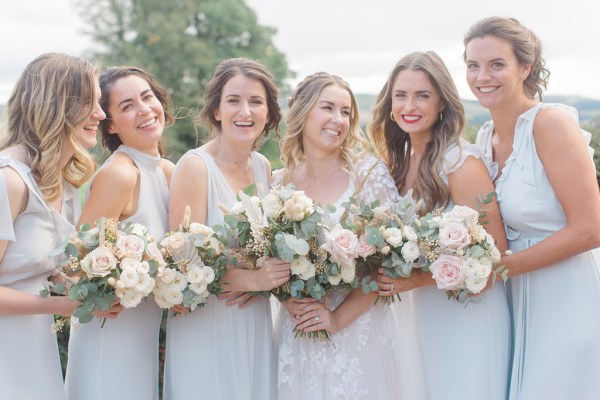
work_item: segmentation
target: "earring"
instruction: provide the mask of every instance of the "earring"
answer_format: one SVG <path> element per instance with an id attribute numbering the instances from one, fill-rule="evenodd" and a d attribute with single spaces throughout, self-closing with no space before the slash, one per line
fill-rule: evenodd
<path id="1" fill-rule="evenodd" d="M 443 119 L 443 115 L 441 111 L 439 114 L 439 120 L 442 121 Z"/>
<path id="2" fill-rule="evenodd" d="M 390 112 L 390 119 L 395 122 L 396 122 L 395 118 L 394 117 L 393 112 Z"/>

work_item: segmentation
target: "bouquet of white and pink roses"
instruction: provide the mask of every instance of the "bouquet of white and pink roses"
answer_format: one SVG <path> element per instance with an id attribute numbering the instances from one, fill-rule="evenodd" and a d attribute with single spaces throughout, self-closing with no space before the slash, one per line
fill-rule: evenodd
<path id="1" fill-rule="evenodd" d="M 358 239 L 354 233 L 338 225 L 330 228 L 323 226 L 323 216 L 326 210 L 319 207 L 302 191 L 296 191 L 292 184 L 285 187 L 277 186 L 272 188 L 265 198 L 252 197 L 240 192 L 240 199 L 225 216 L 225 221 L 233 235 L 239 239 L 239 243 L 244 253 L 241 258 L 249 259 L 254 265 L 260 257 L 276 257 L 291 263 L 291 279 L 281 286 L 271 291 L 281 302 L 291 297 L 296 298 L 311 297 L 320 301 L 334 289 L 356 285 L 355 275 Z M 327 331 L 320 331 L 308 336 L 317 339 L 329 339 Z M 304 336 L 304 332 L 297 332 L 297 336 Z"/>
<path id="2" fill-rule="evenodd" d="M 155 278 L 160 265 L 164 263 L 161 253 L 145 227 L 139 224 L 127 224 L 123 231 L 118 229 L 118 220 L 102 218 L 97 221 L 95 228 L 91 228 L 89 224 L 84 224 L 74 237 L 70 239 L 61 250 L 68 258 L 67 262 L 62 271 L 75 282 L 68 289 L 68 296 L 82 303 L 74 311 L 73 316 L 81 323 L 88 323 L 96 310 L 106 311 L 117 300 L 126 308 L 134 308 L 153 291 L 155 284 Z M 67 289 L 61 284 L 52 289 L 58 293 L 64 293 Z M 60 330 L 67 319 L 60 319 L 55 328 Z M 41 295 L 49 295 L 49 287 Z"/>
<path id="3" fill-rule="evenodd" d="M 189 222 L 189 208 L 186 209 L 184 220 L 179 230 L 168 232 L 160 243 L 160 248 L 165 260 L 166 264 L 158 273 L 156 279 L 156 285 L 153 292 L 155 301 L 161 308 L 169 309 L 178 304 L 192 311 L 205 304 L 209 295 L 218 295 L 222 292 L 221 284 L 228 264 L 231 260 L 224 250 L 225 239 L 223 234 L 219 234 L 208 226 L 194 222 Z"/>
<path id="4" fill-rule="evenodd" d="M 344 223 L 358 235 L 357 253 L 359 257 L 357 266 L 361 279 L 360 283 L 365 293 L 378 290 L 378 286 L 372 276 L 381 266 L 389 276 L 394 278 L 410 276 L 412 269 L 421 267 L 415 262 L 419 259 L 420 253 L 415 223 L 415 205 L 411 193 L 395 202 L 381 205 L 378 200 L 369 205 L 365 204 L 355 204 L 354 200 L 344 205 L 348 210 L 349 218 L 344 218 Z M 376 302 L 381 301 L 388 304 L 394 301 L 394 297 L 378 297 Z"/>
<path id="5" fill-rule="evenodd" d="M 461 303 L 477 301 L 477 299 L 471 299 L 468 295 L 480 293 L 486 286 L 491 275 L 494 281 L 498 275 L 506 281 L 508 271 L 502 266 L 496 267 L 500 260 L 501 255 L 495 244 L 494 239 L 479 222 L 480 213 L 476 210 L 465 206 L 455 206 L 448 212 L 432 212 L 418 219 L 420 241 L 420 245 L 423 255 L 422 262 L 423 268 L 431 272 L 438 288 L 446 290 L 449 299 L 454 298 Z"/>

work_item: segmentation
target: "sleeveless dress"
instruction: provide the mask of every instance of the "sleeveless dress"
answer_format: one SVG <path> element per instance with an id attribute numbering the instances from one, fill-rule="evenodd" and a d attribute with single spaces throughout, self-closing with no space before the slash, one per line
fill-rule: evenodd
<path id="1" fill-rule="evenodd" d="M 293 331 L 294 326 L 285 307 L 280 306 L 275 323 L 275 333 L 278 346 L 278 399 L 328 400 L 343 399 L 413 400 L 419 398 L 409 394 L 410 388 L 416 386 L 411 382 L 413 370 L 416 366 L 414 362 L 406 362 L 412 343 L 404 350 L 400 336 L 408 334 L 409 326 L 400 325 L 400 313 L 405 305 L 404 300 L 390 305 L 377 304 L 372 306 L 345 329 L 332 335 L 330 343 L 316 341 L 308 338 L 295 338 Z M 358 180 L 365 181 L 357 197 L 359 201 L 370 204 L 378 198 L 382 205 L 399 198 L 395 184 L 385 165 L 375 157 L 368 155 L 357 161 L 346 192 L 335 202 L 336 211 L 330 217 L 329 222 L 333 225 L 340 219 L 343 211 L 342 204 L 355 194 Z M 350 294 L 348 290 L 333 291 L 329 305 L 332 311 Z M 277 170 L 274 184 L 281 184 L 283 177 Z"/>
<path id="2" fill-rule="evenodd" d="M 61 212 L 56 211 L 48 205 L 28 166 L 8 156 L 0 156 L 0 169 L 11 168 L 18 173 L 28 187 L 28 203 L 24 212 L 19 215 L 13 224 L 4 176 L 0 171 L 0 240 L 8 240 L 8 245 L 0 264 L 0 286 L 36 295 L 43 289 L 43 285 L 58 264 L 59 258 L 49 258 L 48 254 L 61 245 L 74 231 L 74 223 L 79 218 L 80 206 L 76 189 L 67 183 L 63 183 L 64 192 Z M 0 316 L 0 398 L 26 400 L 65 400 L 60 360 L 56 337 L 49 329 L 54 322 L 53 316 L 48 314 Z"/>
<path id="3" fill-rule="evenodd" d="M 547 400 L 571 399 L 586 400 L 600 399 L 600 249 L 596 248 L 535 271 L 511 277 L 507 285 L 513 328 L 513 338 L 512 373 L 510 383 L 510 400 L 542 399 Z M 512 154 L 508 158 L 502 173 L 496 182 L 496 190 L 508 237 L 509 249 L 515 253 L 530 247 L 566 226 L 566 218 L 537 153 L 533 130 L 534 118 L 543 107 L 560 107 L 566 109 L 578 120 L 576 109 L 564 105 L 540 103 L 521 115 L 517 121 Z M 494 125 L 489 121 L 483 125 L 478 134 L 477 142 L 484 146 L 486 159 L 497 171 L 497 165 L 493 162 L 491 141 Z"/>
<path id="4" fill-rule="evenodd" d="M 159 333 L 162 316 L 162 310 L 151 299 L 147 299 L 133 309 L 124 309 L 116 319 L 108 320 L 102 329 L 99 319 L 95 319 L 86 324 L 81 324 L 78 329 L 71 329 L 69 344 L 69 356 L 65 384 L 68 399 L 77 400 L 83 399 L 90 400 L 147 400 L 158 399 L 158 373 Z M 169 226 L 167 221 L 169 196 L 167 181 L 160 164 L 160 156 L 155 157 L 122 145 L 105 161 L 103 167 L 109 164 L 117 151 L 129 155 L 139 169 L 140 175 L 140 188 L 138 208 L 135 214 L 121 222 L 133 222 L 145 225 L 151 235 L 160 240 Z"/>
<path id="5" fill-rule="evenodd" d="M 409 292 L 409 299 L 419 337 L 418 345 L 423 365 L 426 382 L 426 399 L 431 400 L 505 400 L 507 394 L 510 348 L 510 318 L 504 284 L 501 280 L 492 287 L 479 294 L 480 302 L 463 305 L 454 300 L 449 300 L 443 291 L 434 286 L 428 286 L 414 289 Z M 441 173 L 442 178 L 448 185 L 448 175 L 457 170 L 465 161 L 468 156 L 481 157 L 481 152 L 479 148 L 462 140 L 462 151 L 456 146 L 449 148 L 446 153 Z M 446 210 L 450 210 L 454 205 L 451 201 Z"/>
<path id="6" fill-rule="evenodd" d="M 205 306 L 187 314 L 169 318 L 167 326 L 166 353 L 163 400 L 201 399 L 226 400 L 268 400 L 274 398 L 275 379 L 274 374 L 274 359 L 271 336 L 271 314 L 269 300 L 260 298 L 248 307 L 240 310 L 237 306 L 227 307 L 224 301 L 210 295 Z M 208 209 L 206 225 L 210 226 L 223 223 L 223 214 L 219 207 L 220 203 L 230 208 L 236 201 L 236 196 L 217 166 L 212 156 L 201 147 L 187 152 L 180 160 L 175 170 L 175 175 L 184 157 L 201 157 L 206 166 L 208 177 Z M 268 189 L 268 179 L 264 164 L 256 152 L 251 153 L 255 183 L 260 197 L 264 196 Z"/>

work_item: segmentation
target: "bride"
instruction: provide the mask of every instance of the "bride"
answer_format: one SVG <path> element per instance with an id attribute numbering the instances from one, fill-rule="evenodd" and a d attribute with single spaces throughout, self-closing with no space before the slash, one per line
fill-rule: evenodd
<path id="1" fill-rule="evenodd" d="M 400 333 L 397 321 L 397 304 L 374 306 L 375 294 L 366 295 L 359 289 L 351 292 L 339 290 L 333 294 L 328 307 L 312 299 L 291 299 L 284 301 L 275 322 L 275 333 L 278 343 L 278 398 L 283 399 L 358 399 L 362 398 L 395 399 L 401 398 L 400 351 L 396 337 Z M 359 202 L 370 203 L 377 199 L 383 204 L 398 199 L 398 194 L 394 182 L 384 164 L 364 151 L 366 143 L 360 132 L 358 110 L 356 100 L 347 83 L 337 76 L 321 72 L 307 77 L 298 85 L 289 102 L 287 130 L 281 141 L 281 154 L 285 169 L 274 172 L 273 185 L 294 184 L 298 190 L 302 190 L 318 204 L 334 204 L 337 210 L 329 217 L 329 223 L 335 223 L 340 219 L 343 209 L 340 205 L 355 195 Z M 331 335 L 331 343 L 314 341 L 308 338 L 294 338 L 293 327 L 305 332 L 327 330 Z"/>

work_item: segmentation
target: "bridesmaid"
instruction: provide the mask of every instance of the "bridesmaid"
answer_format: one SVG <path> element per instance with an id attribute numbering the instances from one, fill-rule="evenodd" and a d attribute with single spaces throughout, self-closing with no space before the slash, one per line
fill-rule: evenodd
<path id="1" fill-rule="evenodd" d="M 408 390 L 411 385 L 410 373 L 415 363 L 400 364 L 406 355 L 398 349 L 401 333 L 396 323 L 395 313 L 398 303 L 390 305 L 374 305 L 377 295 L 373 293 L 365 295 L 360 288 L 352 291 L 337 290 L 329 297 L 327 306 L 312 299 L 289 299 L 282 303 L 275 329 L 279 344 L 278 375 L 278 399 L 416 399 Z M 376 199 L 383 205 L 399 198 L 394 182 L 386 166 L 379 160 L 365 151 L 367 145 L 359 125 L 359 113 L 355 97 L 347 83 L 337 76 L 319 72 L 307 77 L 298 85 L 289 102 L 287 130 L 281 141 L 281 155 L 285 168 L 274 173 L 274 183 L 279 185 L 292 183 L 319 205 L 333 204 L 337 209 L 329 217 L 327 223 L 333 225 L 342 217 L 344 203 L 355 197 L 359 203 L 372 204 Z M 311 332 L 326 330 L 331 334 L 331 343 L 295 337 L 294 326 L 300 331 Z"/>
<path id="2" fill-rule="evenodd" d="M 548 78 L 539 40 L 535 34 L 514 19 L 491 17 L 475 23 L 464 37 L 468 84 L 480 103 L 490 111 L 492 119 L 481 127 L 477 141 L 485 148 L 485 158 L 495 170 L 496 192 L 506 227 L 511 255 L 503 257 L 502 262 L 509 270 L 508 296 L 513 323 L 513 349 L 510 399 L 600 399 L 600 324 L 600 214 L 600 198 L 593 165 L 584 139 L 575 109 L 563 105 L 538 102 Z"/>
<path id="3" fill-rule="evenodd" d="M 420 212 L 425 213 L 441 207 L 450 209 L 456 204 L 477 208 L 479 196 L 484 197 L 494 189 L 478 148 L 461 140 L 460 134 L 464 124 L 464 110 L 452 78 L 441 58 L 434 52 L 416 52 L 403 57 L 393 69 L 377 100 L 370 125 L 370 134 L 376 148 L 387 162 L 401 196 L 412 189 L 416 200 L 422 200 L 424 205 Z M 399 292 L 411 290 L 408 295 L 403 296 L 401 311 L 404 320 L 415 324 L 418 334 L 418 344 L 424 370 L 426 398 L 430 400 L 505 399 L 509 367 L 510 337 L 510 320 L 503 282 L 499 282 L 478 296 L 482 302 L 465 306 L 446 297 L 444 292 L 436 288 L 430 273 L 415 270 L 410 278 L 391 279 L 380 270 L 378 281 L 383 295 L 393 295 Z M 493 202 L 480 208 L 488 214 L 482 221 L 496 241 L 500 251 L 505 251 L 507 245 L 497 203 Z"/>
<path id="4" fill-rule="evenodd" d="M 169 196 L 168 187 L 173 167 L 171 162 L 160 157 L 164 154 L 162 135 L 165 127 L 174 122 L 170 99 L 166 90 L 152 75 L 136 67 L 112 67 L 100 75 L 100 85 L 103 94 L 101 104 L 108 118 L 100 124 L 104 146 L 113 153 L 101 167 L 90 185 L 89 195 L 79 222 L 93 224 L 101 217 L 114 218 L 125 222 L 139 223 L 147 227 L 150 234 L 160 241 L 167 228 L 167 216 Z M 134 399 L 145 400 L 158 399 L 158 338 L 162 315 L 162 310 L 152 301 L 144 301 L 135 308 L 124 310 L 119 318 L 101 327 L 100 321 L 96 320 L 72 330 L 69 345 L 69 360 L 66 377 L 66 390 L 68 399 Z"/>
<path id="5" fill-rule="evenodd" d="M 64 54 L 49 53 L 37 57 L 23 71 L 7 104 L 8 131 L 0 147 L 0 330 L 0 386 L 3 398 L 26 400 L 48 399 L 61 400 L 65 399 L 59 354 L 55 335 L 50 332 L 54 314 L 71 315 L 78 303 L 64 296 L 42 297 L 38 295 L 60 261 L 47 255 L 60 246 L 73 232 L 80 210 L 76 187 L 80 187 L 93 174 L 94 164 L 86 150 L 96 145 L 96 131 L 99 123 L 106 116 L 98 104 L 100 96 L 96 69 L 88 61 Z M 101 315 L 112 318 L 118 311 L 118 307 Z"/>
<path id="6" fill-rule="evenodd" d="M 269 290 L 282 284 L 289 279 L 289 265 L 269 258 L 260 269 L 229 269 L 226 275 L 224 289 L 230 291 L 228 302 L 211 296 L 205 306 L 191 313 L 168 320 L 164 393 L 164 400 L 178 400 L 198 396 L 209 399 L 273 399 L 275 386 L 274 364 L 271 340 L 272 325 L 269 300 L 261 297 L 253 298 L 242 292 Z M 277 100 L 278 90 L 271 75 L 263 65 L 249 59 L 235 58 L 220 62 L 205 91 L 205 103 L 200 115 L 202 121 L 210 127 L 212 139 L 201 147 L 188 151 L 178 162 L 171 187 L 171 200 L 169 208 L 169 226 L 174 229 L 180 224 L 187 204 L 191 207 L 191 220 L 210 226 L 223 223 L 223 214 L 219 206 L 231 207 L 236 201 L 236 193 L 254 183 L 260 197 L 267 193 L 271 166 L 265 157 L 254 151 L 261 136 L 266 136 L 270 130 L 277 129 L 281 116 Z"/>

